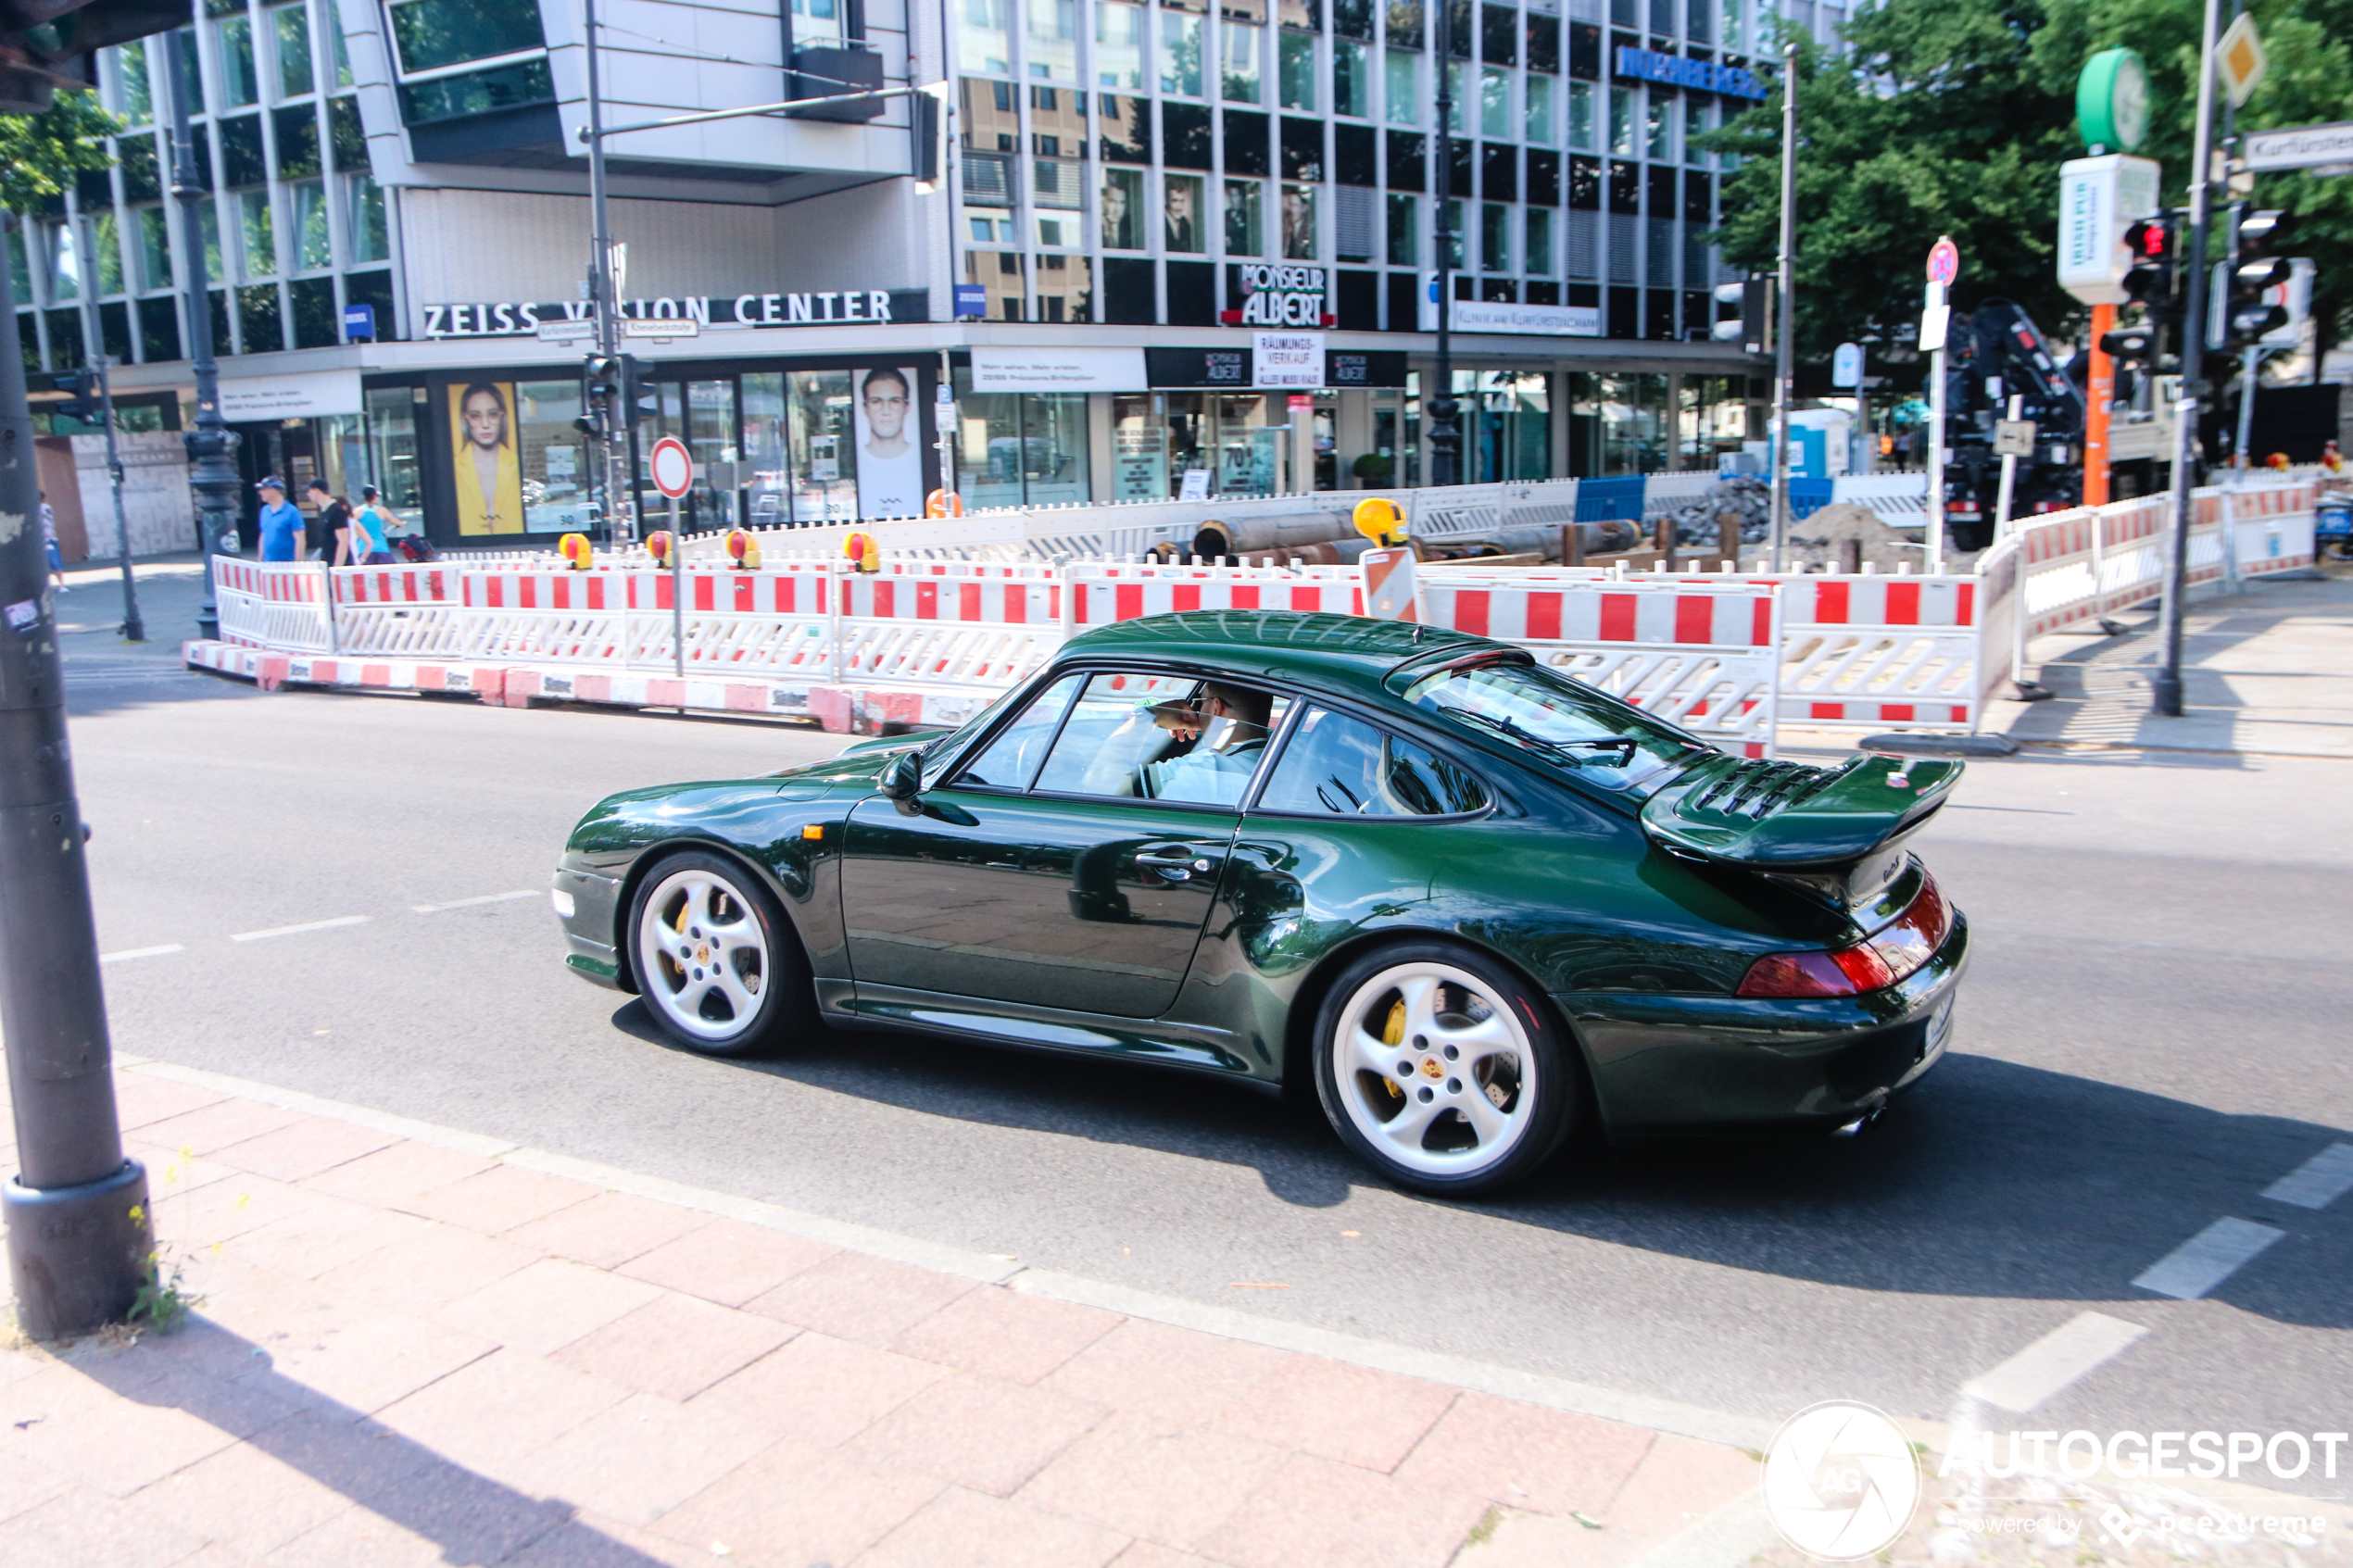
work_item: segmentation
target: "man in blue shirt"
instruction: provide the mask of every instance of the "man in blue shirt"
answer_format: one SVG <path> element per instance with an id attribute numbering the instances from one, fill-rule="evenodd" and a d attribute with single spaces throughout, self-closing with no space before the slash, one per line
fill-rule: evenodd
<path id="1" fill-rule="evenodd" d="M 265 562 L 297 561 L 304 533 L 302 514 L 287 500 L 283 481 L 275 475 L 263 479 L 257 486 L 262 504 L 258 515 L 261 558 Z"/>

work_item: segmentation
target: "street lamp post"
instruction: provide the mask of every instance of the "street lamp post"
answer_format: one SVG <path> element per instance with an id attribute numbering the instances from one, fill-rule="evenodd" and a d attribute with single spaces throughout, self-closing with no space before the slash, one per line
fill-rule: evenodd
<path id="1" fill-rule="evenodd" d="M 1437 113 L 1434 233 L 1436 252 L 1436 395 L 1427 402 L 1431 485 L 1447 486 L 1459 483 L 1459 404 L 1453 395 L 1451 348 L 1452 284 L 1450 257 L 1454 230 L 1449 215 L 1452 162 L 1451 0 L 1435 0 L 1430 7 Z"/>
<path id="2" fill-rule="evenodd" d="M 213 556 L 240 554 L 236 533 L 238 473 L 232 460 L 239 441 L 221 418 L 201 210 L 209 194 L 199 182 L 184 84 L 195 79 L 191 35 L 184 28 L 167 35 L 175 68 L 166 73 L 173 113 L 171 194 L 179 207 L 181 249 L 186 271 L 186 311 L 195 396 L 195 430 L 185 438 L 192 464 L 191 483 L 195 493 L 198 549 L 204 563 L 203 595 L 198 618 L 199 635 L 208 640 L 219 636 L 219 621 Z"/>
<path id="3" fill-rule="evenodd" d="M 124 641 L 144 642 L 144 626 L 138 605 L 122 495 L 123 470 L 119 454 L 110 384 L 109 360 L 104 350 L 101 323 L 96 302 L 94 230 L 87 213 L 80 215 L 75 245 L 79 256 L 92 258 L 83 265 L 80 290 L 86 364 L 95 375 L 99 394 L 114 515 L 118 532 L 118 558 L 124 601 L 124 620 L 120 630 Z"/>
<path id="4" fill-rule="evenodd" d="M 2211 160 L 2214 122 L 2214 61 L 2219 26 L 2219 0 L 2205 0 L 2198 66 L 2198 83 L 2189 194 L 2190 199 L 2188 270 L 2181 351 L 2181 394 L 2177 406 L 2167 571 L 2160 614 L 2162 649 L 2159 667 L 2151 677 L 2151 710 L 2159 717 L 2183 715 L 2182 654 L 2189 545 L 2194 503 L 2192 462 L 2202 400 L 2208 306 L 2207 245 L 2210 209 Z"/>
<path id="5" fill-rule="evenodd" d="M 0 268 L 0 516 L 11 524 L 0 545 L 0 1036 L 5 1042 L 19 1168 L 0 1192 L 19 1324 L 37 1340 L 84 1332 L 126 1314 L 151 1266 L 153 1248 L 145 1168 L 124 1156 L 119 1126 L 81 816 L 70 766 L 54 601 L 41 530 L 22 525 L 39 507 L 34 445 L 11 278 Z"/>
<path id="6" fill-rule="evenodd" d="M 583 0 L 588 125 L 587 144 L 592 208 L 592 255 L 588 279 L 596 328 L 597 354 L 607 358 L 618 353 L 618 301 L 612 277 L 612 248 L 601 106 L 598 25 L 596 0 Z M 598 432 L 605 517 L 609 542 L 635 539 L 634 508 L 625 514 L 621 497 L 622 479 L 617 470 L 619 427 L 628 424 L 627 413 L 615 401 Z M 631 487 L 634 500 L 634 468 Z"/>
<path id="7" fill-rule="evenodd" d="M 1783 50 L 1783 139 L 1779 239 L 1776 362 L 1769 546 L 1770 569 L 1778 573 L 1784 564 L 1790 511 L 1790 428 L 1793 363 L 1793 257 L 1795 243 L 1795 197 L 1797 112 L 1797 46 L 1793 33 L 1785 39 Z"/>

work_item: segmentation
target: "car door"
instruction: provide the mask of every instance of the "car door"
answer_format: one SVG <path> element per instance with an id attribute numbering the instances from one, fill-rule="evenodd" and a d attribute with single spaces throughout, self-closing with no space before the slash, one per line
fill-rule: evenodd
<path id="1" fill-rule="evenodd" d="M 1154 1017 L 1171 1007 L 1189 968 L 1239 822 L 1238 809 L 1280 698 L 1257 693 L 1256 748 L 1245 724 L 1214 722 L 1189 736 L 1165 720 L 1197 699 L 1203 684 L 1188 675 L 1132 669 L 1075 674 L 1051 684 L 946 781 L 928 781 L 912 815 L 880 797 L 860 802 L 847 824 L 841 889 L 851 965 L 859 988 L 886 986 L 1132 1018 Z"/>

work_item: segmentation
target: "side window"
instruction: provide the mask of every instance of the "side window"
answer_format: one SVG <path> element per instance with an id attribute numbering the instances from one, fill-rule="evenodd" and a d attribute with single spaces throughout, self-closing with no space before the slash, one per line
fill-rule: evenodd
<path id="1" fill-rule="evenodd" d="M 1030 702 L 1027 708 L 957 775 L 957 784 L 1018 790 L 1026 788 L 1073 695 L 1084 678 L 1075 674 L 1055 682 Z"/>
<path id="2" fill-rule="evenodd" d="M 1246 687 L 1137 672 L 1105 672 L 1090 679 L 1034 786 L 1038 792 L 1148 799 L 1206 805 L 1239 805 L 1288 699 Z"/>
<path id="3" fill-rule="evenodd" d="M 1287 743 L 1258 801 L 1258 809 L 1306 814 L 1359 816 L 1447 815 L 1478 811 L 1488 801 L 1478 778 L 1421 747 L 1340 713 L 1310 708 Z"/>

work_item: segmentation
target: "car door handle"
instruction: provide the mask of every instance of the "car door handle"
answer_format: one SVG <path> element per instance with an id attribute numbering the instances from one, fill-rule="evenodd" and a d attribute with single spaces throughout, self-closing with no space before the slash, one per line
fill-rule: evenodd
<path id="1" fill-rule="evenodd" d="M 1139 852 L 1135 858 L 1138 870 L 1156 874 L 1166 880 L 1176 882 L 1188 881 L 1194 872 L 1205 872 L 1212 869 L 1212 861 L 1193 847 L 1180 845 L 1160 847 Z"/>

